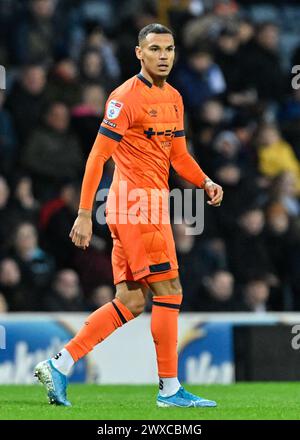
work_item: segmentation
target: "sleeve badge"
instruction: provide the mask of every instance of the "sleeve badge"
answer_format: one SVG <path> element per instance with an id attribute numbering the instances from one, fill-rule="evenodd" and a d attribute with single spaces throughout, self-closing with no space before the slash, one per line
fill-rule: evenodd
<path id="1" fill-rule="evenodd" d="M 118 117 L 123 106 L 123 103 L 120 102 L 115 100 L 110 100 L 107 107 L 106 115 L 108 119 L 113 120 L 111 119 L 115 119 Z"/>

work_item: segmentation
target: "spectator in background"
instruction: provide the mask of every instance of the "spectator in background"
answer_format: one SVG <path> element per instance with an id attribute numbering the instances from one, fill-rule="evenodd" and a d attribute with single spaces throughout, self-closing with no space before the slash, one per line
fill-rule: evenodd
<path id="1" fill-rule="evenodd" d="M 199 115 L 195 114 L 193 118 L 193 123 L 191 127 L 191 135 L 195 158 L 201 163 L 207 174 L 213 175 L 214 171 L 212 164 L 213 151 L 212 146 L 214 140 L 218 133 L 224 128 L 226 124 L 225 109 L 222 103 L 216 99 L 210 99 L 204 103 L 200 110 Z"/>
<path id="2" fill-rule="evenodd" d="M 79 139 L 85 160 L 86 160 L 90 151 L 92 145 L 93 145 L 99 126 L 104 114 L 104 110 L 106 95 L 104 88 L 98 84 L 88 83 L 83 86 L 82 93 L 82 98 L 79 104 L 72 109 L 72 125 Z"/>
<path id="3" fill-rule="evenodd" d="M 84 83 L 89 82 L 93 82 L 98 84 L 104 86 L 106 91 L 110 92 L 116 83 L 114 79 L 110 75 L 107 70 L 102 56 L 98 49 L 92 48 L 87 48 L 82 54 L 80 62 L 80 81 Z"/>
<path id="4" fill-rule="evenodd" d="M 54 272 L 55 266 L 53 258 L 40 248 L 38 244 L 38 236 L 36 227 L 32 224 L 24 222 L 19 225 L 16 230 L 13 241 L 13 246 L 11 255 L 17 262 L 21 270 L 22 278 L 27 289 L 31 291 L 32 297 L 36 296 L 36 305 L 38 304 L 39 296 L 50 284 Z"/>
<path id="5" fill-rule="evenodd" d="M 65 269 L 58 272 L 55 277 L 53 284 L 52 289 L 48 294 L 44 296 L 43 301 L 43 310 L 51 312 L 71 312 L 86 311 L 86 304 L 84 298 L 82 294 L 78 276 L 76 272 L 70 269 Z"/>
<path id="6" fill-rule="evenodd" d="M 255 34 L 255 29 L 254 24 L 251 20 L 246 17 L 241 17 L 238 23 L 238 34 L 240 45 L 243 46 L 250 42 L 254 36 Z"/>
<path id="7" fill-rule="evenodd" d="M 44 118 L 44 125 L 34 131 L 27 144 L 22 158 L 22 162 L 26 170 L 32 175 L 35 185 L 34 189 L 38 199 L 44 201 L 56 195 L 58 189 L 61 184 L 66 178 L 75 179 L 81 175 L 83 168 L 83 157 L 77 139 L 74 134 L 70 129 L 70 116 L 68 108 L 62 102 L 54 102 L 49 106 Z"/>
<path id="8" fill-rule="evenodd" d="M 268 302 L 270 298 L 270 288 L 265 278 L 262 276 L 260 277 L 256 277 L 251 279 L 244 285 L 242 290 L 243 300 L 245 311 L 254 312 L 256 313 L 265 312 L 269 310 Z"/>
<path id="9" fill-rule="evenodd" d="M 67 50 L 65 46 L 66 40 L 63 30 L 66 25 L 66 17 L 60 17 L 55 15 L 57 0 L 30 0 L 27 2 L 27 8 L 20 13 L 14 21 L 11 31 L 11 51 L 13 61 L 17 64 L 23 64 L 32 60 L 40 59 L 44 62 L 51 62 L 57 53 L 62 52 L 63 48 Z"/>
<path id="10" fill-rule="evenodd" d="M 7 177 L 13 170 L 13 164 L 16 158 L 16 152 L 17 142 L 16 138 L 15 129 L 12 118 L 9 111 L 2 107 L 5 101 L 5 96 L 4 91 L 0 90 L 0 173 L 5 174 Z"/>
<path id="11" fill-rule="evenodd" d="M 224 27 L 238 23 L 238 19 L 237 14 L 239 10 L 238 4 L 234 1 L 224 1 L 205 2 L 203 5 L 206 9 L 207 14 L 201 14 L 197 19 L 189 20 L 183 30 L 183 39 L 185 47 L 189 48 L 204 41 L 212 42 L 216 40 L 217 36 Z"/>
<path id="12" fill-rule="evenodd" d="M 251 207 L 246 205 L 243 211 L 238 218 L 238 222 L 237 227 L 227 244 L 228 250 L 229 266 L 238 282 L 244 282 L 250 278 L 260 270 L 260 273 L 269 274 L 270 279 L 274 279 L 273 269 L 269 255 L 265 246 L 265 238 L 264 234 L 265 218 L 263 210 L 258 206 Z M 275 276 L 275 283 L 277 281 Z"/>
<path id="13" fill-rule="evenodd" d="M 185 107 L 191 118 L 195 112 L 198 113 L 204 103 L 208 100 L 225 92 L 226 86 L 223 74 L 218 65 L 214 61 L 212 50 L 207 46 L 196 46 L 190 49 L 187 53 L 187 59 L 182 62 L 179 61 L 172 75 L 172 82 L 176 88 L 180 89 L 185 105 Z"/>
<path id="14" fill-rule="evenodd" d="M 267 207 L 266 214 L 266 247 L 270 257 L 276 276 L 279 278 L 281 286 L 286 286 L 288 282 L 297 285 L 298 281 L 297 269 L 296 268 L 299 264 L 300 234 L 300 225 L 299 220 L 293 217 L 289 216 L 287 211 L 283 205 L 279 202 L 273 202 Z M 273 287 L 270 304 L 273 310 L 285 310 L 286 306 L 282 289 L 274 289 Z"/>
<path id="15" fill-rule="evenodd" d="M 188 235 L 186 232 L 187 226 L 184 222 L 173 225 L 174 241 L 175 241 L 178 263 L 181 269 L 180 272 L 180 277 L 183 288 L 186 291 L 183 299 L 184 304 L 183 309 L 189 309 L 192 300 L 199 288 L 201 281 L 201 276 L 203 276 L 205 272 L 205 262 L 200 252 L 200 243 L 196 239 L 195 235 Z"/>
<path id="16" fill-rule="evenodd" d="M 300 215 L 300 204 L 299 199 L 297 195 L 296 179 L 294 174 L 290 172 L 283 172 L 272 180 L 272 184 L 270 188 L 270 192 L 269 197 L 270 202 L 277 202 L 282 204 L 286 210 L 289 216 L 296 218 Z"/>
<path id="17" fill-rule="evenodd" d="M 69 238 L 69 234 L 77 214 L 78 208 L 80 189 L 80 185 L 76 182 L 71 181 L 63 184 L 60 190 L 58 197 L 47 202 L 42 206 L 40 214 L 40 228 L 42 236 L 42 242 L 46 251 L 53 255 L 55 259 L 58 268 L 66 267 L 67 264 L 72 264 L 74 253 L 76 250 Z"/>
<path id="18" fill-rule="evenodd" d="M 33 193 L 32 180 L 28 175 L 24 174 L 17 177 L 14 183 L 12 202 L 11 203 L 15 213 L 15 215 L 19 220 L 32 222 L 36 223 L 38 219 L 38 214 L 40 206 L 38 202 L 35 198 Z"/>
<path id="19" fill-rule="evenodd" d="M 258 149 L 257 153 L 258 157 L 258 166 L 260 173 L 269 178 L 275 177 L 286 171 L 290 172 L 294 175 L 296 184 L 297 194 L 300 195 L 300 164 L 292 148 L 281 136 L 277 126 L 273 124 L 265 124 L 259 128 L 257 140 Z"/>
<path id="20" fill-rule="evenodd" d="M 287 279 L 289 270 L 290 260 L 292 253 L 292 247 L 300 245 L 300 234 L 299 223 L 295 222 L 288 214 L 284 206 L 279 203 L 274 202 L 266 209 L 266 242 L 268 251 L 277 275 L 283 282 Z"/>
<path id="21" fill-rule="evenodd" d="M 0 175 L 0 257 L 2 252 L 5 256 L 8 250 L 10 237 L 11 237 L 15 228 L 20 221 L 36 221 L 38 205 L 33 196 L 31 190 L 31 184 L 30 180 L 24 176 L 20 178 L 15 184 L 15 188 L 11 190 L 5 178 Z"/>
<path id="22" fill-rule="evenodd" d="M 256 89 L 259 99 L 267 103 L 277 101 L 282 101 L 284 95 L 286 78 L 281 67 L 279 51 L 279 28 L 274 22 L 263 22 L 258 25 L 256 31 L 254 40 L 243 46 L 240 56 L 240 61 L 242 68 L 244 80 L 248 87 Z"/>
<path id="23" fill-rule="evenodd" d="M 0 262 L 0 291 L 4 298 L 9 311 L 27 311 L 34 310 L 36 306 L 36 297 L 33 291 L 25 287 L 24 283 L 19 266 L 15 260 L 11 258 L 3 258 Z"/>
<path id="24" fill-rule="evenodd" d="M 199 112 L 199 116 L 194 114 L 194 123 L 192 127 L 192 137 L 195 154 L 197 160 L 201 160 L 201 164 L 208 174 L 213 172 L 211 164 L 211 147 L 213 140 L 219 131 L 221 131 L 225 123 L 225 110 L 223 105 L 218 99 L 210 99 L 204 103 Z"/>
<path id="25" fill-rule="evenodd" d="M 93 290 L 91 295 L 89 299 L 89 309 L 91 310 L 95 310 L 107 303 L 111 301 L 114 297 L 114 293 L 113 288 L 109 285 L 102 285 L 97 287 Z"/>
<path id="26" fill-rule="evenodd" d="M 11 92 L 7 97 L 6 106 L 13 118 L 21 148 L 27 140 L 29 136 L 39 123 L 41 114 L 42 114 L 47 101 L 46 86 L 46 69 L 40 64 L 26 64 L 21 70 L 17 82 L 15 83 Z"/>
<path id="27" fill-rule="evenodd" d="M 251 113 L 245 109 L 241 109 L 236 112 L 230 122 L 230 128 L 238 139 L 244 152 L 244 155 L 248 157 L 249 165 L 251 165 L 254 169 L 256 164 L 255 161 L 256 157 L 253 147 L 253 139 L 257 125 L 255 118 Z"/>
<path id="28" fill-rule="evenodd" d="M 211 135 L 206 137 L 204 135 L 203 138 L 200 142 L 205 145 L 210 143 L 214 137 L 217 131 L 224 125 L 225 121 L 225 110 L 223 105 L 220 100 L 214 99 L 210 99 L 204 103 L 200 110 L 200 118 L 199 122 L 195 128 L 200 128 L 204 127 L 210 128 L 213 130 Z"/>
<path id="29" fill-rule="evenodd" d="M 216 173 L 220 178 L 222 174 L 222 182 L 226 185 L 233 185 L 240 181 L 242 177 L 251 174 L 250 163 L 249 158 L 247 155 L 247 150 L 243 149 L 239 139 L 233 131 L 229 130 L 222 130 L 215 138 L 212 145 L 211 163 L 214 170 L 218 170 Z M 227 173 L 221 171 L 219 168 L 229 166 L 236 168 L 236 180 L 228 177 Z"/>
<path id="30" fill-rule="evenodd" d="M 119 62 L 114 52 L 114 47 L 111 41 L 105 35 L 101 27 L 98 22 L 94 21 L 89 21 L 86 26 L 87 30 L 86 40 L 84 45 L 83 52 L 88 49 L 95 49 L 100 53 L 107 71 L 108 76 L 112 79 L 113 83 L 120 83 L 120 76 L 121 72 Z M 76 49 L 78 50 L 78 46 Z"/>
<path id="31" fill-rule="evenodd" d="M 194 301 L 191 310 L 205 312 L 221 312 L 236 311 L 240 308 L 236 299 L 234 279 L 233 275 L 230 272 L 222 270 L 217 270 L 210 275 L 203 278 L 202 286 L 194 297 Z"/>
<path id="32" fill-rule="evenodd" d="M 180 268 L 180 277 L 183 288 L 185 292 L 182 305 L 182 310 L 193 310 L 193 300 L 200 288 L 203 277 L 215 271 L 226 267 L 226 254 L 224 242 L 222 240 L 214 239 L 201 241 L 194 235 L 188 235 L 186 232 L 187 225 L 184 223 L 173 225 L 174 238 L 176 247 L 177 257 Z"/>
<path id="33" fill-rule="evenodd" d="M 62 102 L 68 106 L 72 106 L 78 104 L 81 98 L 79 76 L 78 68 L 74 60 L 70 58 L 63 58 L 54 64 L 51 70 L 50 68 L 47 87 L 47 93 L 52 101 L 57 101 Z"/>
<path id="34" fill-rule="evenodd" d="M 238 27 L 226 27 L 222 29 L 218 36 L 216 43 L 215 56 L 215 60 L 221 69 L 224 76 L 227 88 L 227 92 L 231 92 L 233 91 L 240 90 L 243 84 L 242 83 L 243 79 L 240 65 L 239 48 L 240 42 L 238 32 Z"/>
<path id="35" fill-rule="evenodd" d="M 79 274 L 83 290 L 86 295 L 98 286 L 102 284 L 113 285 L 113 280 L 111 262 L 111 253 L 110 244 L 103 238 L 93 235 L 89 247 L 83 253 L 79 248 L 74 255 L 73 266 L 77 273 Z"/>
<path id="36" fill-rule="evenodd" d="M 215 138 L 211 147 L 209 161 L 212 178 L 219 182 L 226 192 L 226 198 L 224 198 L 220 212 L 216 213 L 206 208 L 205 214 L 207 221 L 207 226 L 211 231 L 212 235 L 221 234 L 227 237 L 235 232 L 236 226 L 236 219 L 241 210 L 241 200 L 247 198 L 249 204 L 256 199 L 258 191 L 255 181 L 255 169 L 252 165 L 247 150 L 243 148 L 239 139 L 233 131 L 229 130 L 223 130 Z M 216 228 L 214 233 L 213 228 Z"/>
<path id="37" fill-rule="evenodd" d="M 8 244 L 8 239 L 14 226 L 14 217 L 12 218 L 13 211 L 9 202 L 10 194 L 10 189 L 8 185 L 7 181 L 4 177 L 0 175 L 0 257 L 7 248 Z"/>
<path id="38" fill-rule="evenodd" d="M 257 93 L 245 82 L 241 59 L 241 53 L 243 49 L 240 46 L 241 41 L 239 35 L 238 25 L 234 26 L 227 26 L 219 33 L 216 44 L 215 56 L 215 60 L 224 75 L 227 88 L 226 95 L 228 102 L 235 107 L 240 107 L 256 103 L 257 101 Z"/>

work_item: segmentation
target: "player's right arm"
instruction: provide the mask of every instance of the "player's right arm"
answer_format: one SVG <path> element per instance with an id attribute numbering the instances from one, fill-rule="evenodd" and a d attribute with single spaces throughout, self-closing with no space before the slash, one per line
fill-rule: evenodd
<path id="1" fill-rule="evenodd" d="M 92 212 L 93 204 L 96 192 L 102 177 L 104 164 L 113 154 L 122 138 L 130 123 L 130 112 L 126 105 L 122 102 L 115 99 L 109 99 L 106 107 L 105 116 L 102 122 L 97 136 L 87 161 L 82 184 L 80 202 L 78 214 L 71 231 L 69 235 L 75 246 L 85 249 L 88 247 L 92 234 Z"/>
<path id="2" fill-rule="evenodd" d="M 92 222 L 91 217 L 94 198 L 103 173 L 103 168 L 105 163 L 111 156 L 117 147 L 119 143 L 109 138 L 99 132 L 98 134 L 88 158 L 82 183 L 81 196 L 78 214 L 71 231 L 69 235 L 73 243 L 78 247 L 85 249 L 89 244 L 92 234 Z"/>

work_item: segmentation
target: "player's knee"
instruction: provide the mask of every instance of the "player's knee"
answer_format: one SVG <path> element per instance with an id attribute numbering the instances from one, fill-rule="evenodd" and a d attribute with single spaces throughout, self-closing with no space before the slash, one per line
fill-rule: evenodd
<path id="1" fill-rule="evenodd" d="M 181 283 L 179 277 L 176 278 L 162 281 L 150 284 L 151 288 L 152 292 L 153 290 L 154 295 L 164 296 L 165 295 L 182 295 L 183 291 Z"/>
<path id="2" fill-rule="evenodd" d="M 117 291 L 116 296 L 127 308 L 134 316 L 135 317 L 139 316 L 144 310 L 146 302 L 145 298 L 144 298 L 143 294 L 130 292 L 119 289 L 119 291 Z"/>
<path id="3" fill-rule="evenodd" d="M 131 305 L 130 306 L 131 313 L 136 317 L 143 313 L 145 306 L 145 300 L 144 302 L 138 303 L 138 302 Z"/>
<path id="4" fill-rule="evenodd" d="M 173 280 L 170 280 L 170 289 L 172 293 L 173 294 L 182 295 L 183 293 L 183 291 L 181 283 L 179 279 L 180 278 L 177 278 Z"/>
<path id="5" fill-rule="evenodd" d="M 128 309 L 133 315 L 135 317 L 139 316 L 144 310 L 145 304 L 145 300 L 144 300 L 140 298 L 134 298 L 128 299 L 123 302 L 121 298 L 119 298 Z"/>

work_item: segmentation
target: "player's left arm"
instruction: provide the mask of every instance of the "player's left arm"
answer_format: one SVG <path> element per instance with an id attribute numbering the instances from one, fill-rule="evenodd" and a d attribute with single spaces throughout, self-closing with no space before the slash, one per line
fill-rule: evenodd
<path id="1" fill-rule="evenodd" d="M 174 135 L 170 156 L 171 165 L 180 176 L 191 183 L 205 190 L 210 199 L 207 203 L 213 206 L 220 206 L 223 198 L 223 190 L 221 186 L 211 180 L 204 172 L 199 165 L 187 150 L 185 134 L 183 128 L 183 106 L 182 101 L 179 102 L 181 113 L 181 125 L 180 130 L 177 130 Z"/>

